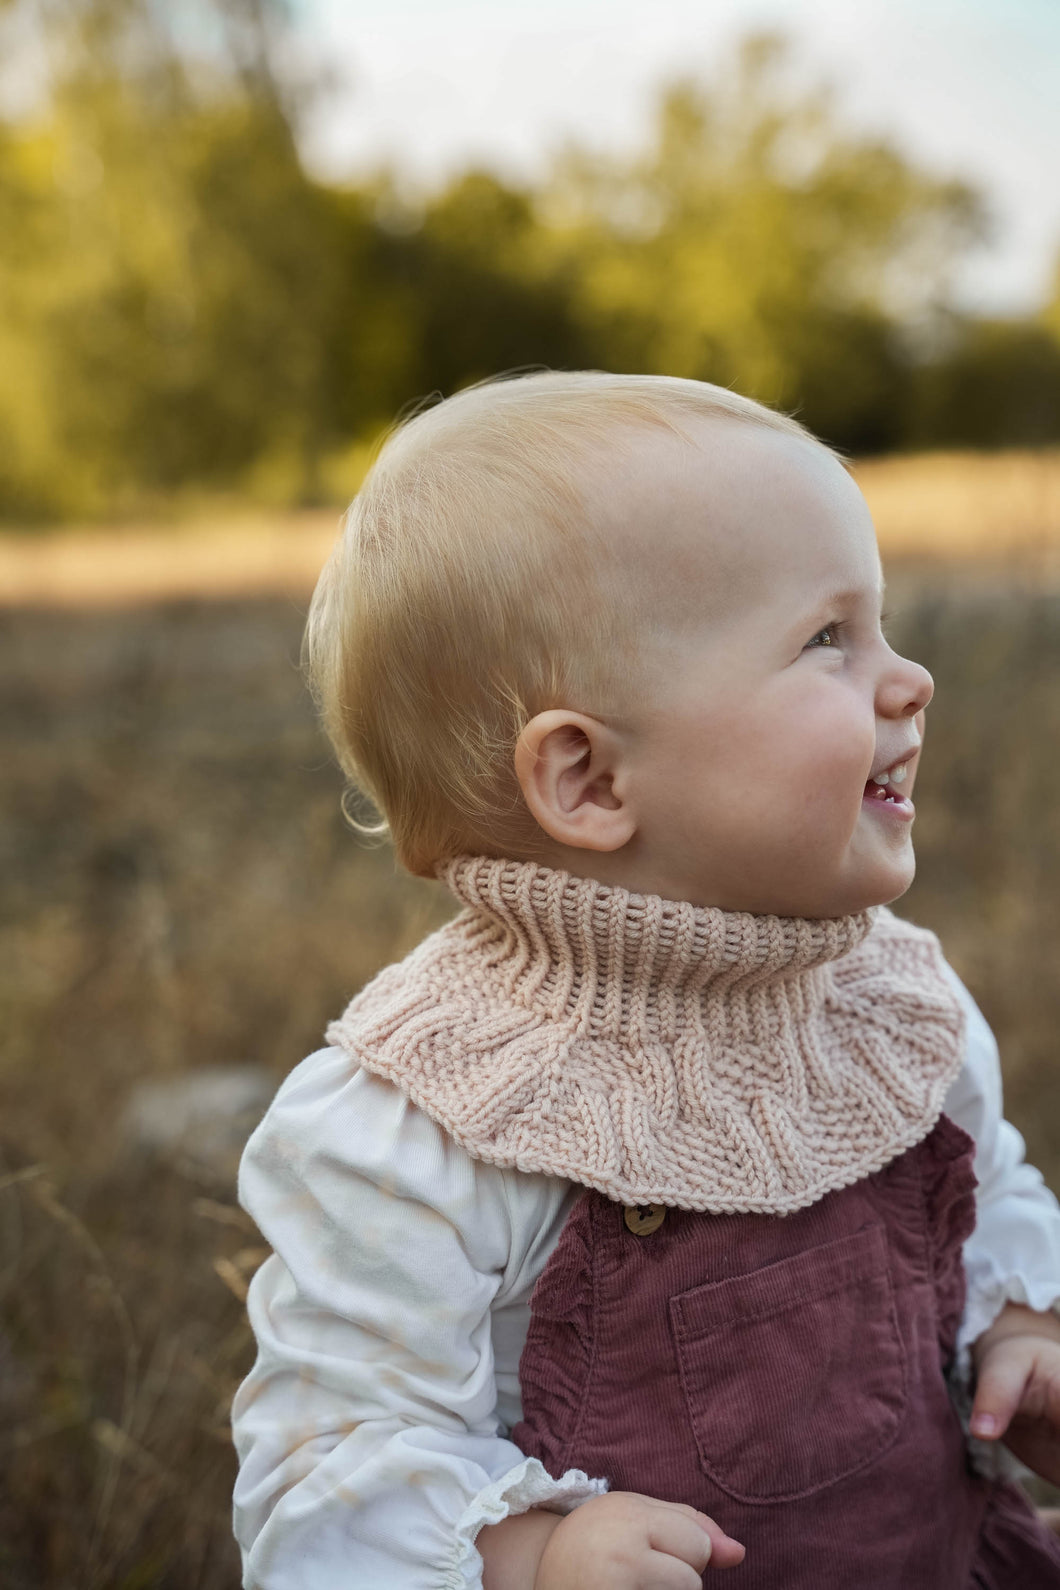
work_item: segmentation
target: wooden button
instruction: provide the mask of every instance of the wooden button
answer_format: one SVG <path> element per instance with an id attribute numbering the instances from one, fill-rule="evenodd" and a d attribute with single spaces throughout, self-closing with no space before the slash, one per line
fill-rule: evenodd
<path id="1" fill-rule="evenodd" d="M 627 1207 L 624 1210 L 624 1222 L 629 1231 L 638 1236 L 646 1236 L 655 1232 L 664 1222 L 666 1211 L 664 1206 L 649 1204 L 648 1205 Z"/>

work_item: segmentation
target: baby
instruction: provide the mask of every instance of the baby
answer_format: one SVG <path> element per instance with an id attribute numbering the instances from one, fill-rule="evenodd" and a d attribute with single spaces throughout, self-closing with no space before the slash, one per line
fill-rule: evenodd
<path id="1" fill-rule="evenodd" d="M 1027 1590 L 1060 1584 L 1060 1544 L 967 1435 L 1005 1443 L 1037 1472 L 1060 1481 L 1060 1214 L 1002 1114 L 992 1035 L 930 935 L 883 910 L 913 879 L 912 792 L 932 679 L 883 637 L 879 556 L 867 507 L 838 457 L 792 420 L 710 384 L 655 377 L 543 373 L 476 387 L 419 415 L 390 437 L 356 501 L 312 604 L 307 658 L 326 724 L 347 774 L 379 805 L 405 867 L 444 879 L 463 911 L 367 987 L 284 1085 L 244 1156 L 240 1196 L 275 1251 L 253 1280 L 248 1307 L 260 1351 L 233 1409 L 241 1466 L 234 1503 L 247 1587 L 304 1590 L 694 1590 L 709 1565 L 754 1590 Z"/>

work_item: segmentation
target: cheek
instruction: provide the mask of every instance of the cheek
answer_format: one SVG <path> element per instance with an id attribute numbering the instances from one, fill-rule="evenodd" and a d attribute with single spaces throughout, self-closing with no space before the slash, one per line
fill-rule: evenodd
<path id="1" fill-rule="evenodd" d="M 875 753 L 875 725 L 866 733 L 864 714 L 855 715 L 832 710 L 821 714 L 812 724 L 807 724 L 801 750 L 802 764 L 799 786 L 805 793 L 802 809 L 806 824 L 818 824 L 822 839 L 841 837 L 852 830 L 861 813 L 865 785 Z"/>
<path id="2" fill-rule="evenodd" d="M 876 730 L 874 714 L 851 692 L 839 687 L 820 692 L 816 697 L 796 699 L 786 704 L 789 710 L 773 714 L 772 732 L 765 737 L 773 742 L 775 769 L 798 778 L 801 787 L 813 789 L 819 797 L 843 802 L 855 793 L 859 801 L 875 756 Z"/>

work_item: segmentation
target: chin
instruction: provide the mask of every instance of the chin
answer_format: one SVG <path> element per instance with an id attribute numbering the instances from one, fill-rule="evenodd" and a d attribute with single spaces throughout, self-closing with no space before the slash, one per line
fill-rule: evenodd
<path id="1" fill-rule="evenodd" d="M 862 903 L 851 909 L 859 911 L 882 905 L 889 905 L 903 896 L 911 886 L 915 875 L 915 865 L 911 863 L 906 869 L 894 870 L 883 876 L 872 887 L 866 886 Z"/>
<path id="2" fill-rule="evenodd" d="M 817 908 L 796 913 L 815 919 L 837 918 L 857 914 L 875 907 L 890 904 L 906 893 L 915 876 L 915 866 L 910 862 L 909 866 L 900 868 L 893 866 L 847 880 L 845 887 L 838 887 L 817 903 Z"/>

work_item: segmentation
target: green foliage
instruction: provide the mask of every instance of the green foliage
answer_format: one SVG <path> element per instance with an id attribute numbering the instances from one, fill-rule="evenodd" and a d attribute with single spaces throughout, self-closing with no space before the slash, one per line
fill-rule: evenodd
<path id="1" fill-rule="evenodd" d="M 957 327 L 947 356 L 923 367 L 915 384 L 909 427 L 920 444 L 930 446 L 1040 445 L 1054 443 L 1060 435 L 1060 338 L 1050 333 L 1047 325 L 1006 320 L 965 321 Z"/>
<path id="2" fill-rule="evenodd" d="M 311 181 L 297 154 L 298 101 L 272 63 L 283 58 L 285 17 L 273 0 L 207 0 L 171 9 L 150 0 L 7 0 L 0 29 L 28 15 L 48 47 L 47 84 L 32 113 L 0 124 L 0 517 L 16 521 L 131 511 L 189 489 L 222 489 L 312 503 L 344 489 L 371 439 L 407 403 L 511 367 L 538 364 L 657 370 L 721 381 L 794 411 L 835 443 L 860 453 L 926 441 L 1033 442 L 1060 438 L 1055 395 L 1060 298 L 1035 326 L 965 325 L 943 353 L 924 355 L 939 320 L 949 324 L 953 264 L 986 233 L 983 203 L 968 187 L 927 176 L 885 142 L 851 136 L 826 93 L 802 84 L 790 47 L 772 34 L 749 39 L 715 82 L 676 82 L 661 95 L 647 147 L 621 160 L 569 147 L 532 191 L 476 169 L 412 203 L 392 173 L 344 190 Z M 992 381 L 1007 395 L 991 404 Z"/>
<path id="3" fill-rule="evenodd" d="M 0 201 L 12 219 L 0 267 L 0 338 L 9 356 L 0 363 L 0 451 L 7 464 L 0 491 L 9 512 L 82 514 L 101 511 L 130 494 L 168 490 L 188 480 L 226 481 L 269 451 L 286 448 L 299 457 L 302 492 L 310 495 L 333 361 L 328 352 L 338 293 L 342 237 L 333 201 L 306 180 L 287 118 L 266 77 L 197 81 L 169 44 L 147 3 L 99 4 L 63 7 L 52 20 L 56 62 L 48 104 L 34 123 L 7 132 L 0 147 Z"/>
<path id="4" fill-rule="evenodd" d="M 583 364 L 589 355 L 566 282 L 544 253 L 531 195 L 510 190 L 489 174 L 472 172 L 453 183 L 429 208 L 409 256 L 420 312 L 418 390 L 449 390 L 498 371 L 536 363 L 571 367 Z"/>
<path id="5" fill-rule="evenodd" d="M 852 140 L 837 124 L 827 96 L 787 88 L 788 54 L 780 38 L 765 35 L 745 42 L 732 73 L 713 86 L 690 82 L 673 85 L 660 99 L 652 144 L 634 164 L 570 152 L 545 200 L 566 235 L 570 269 L 578 276 L 580 309 L 602 346 L 628 366 L 733 384 L 765 401 L 799 412 L 810 425 L 843 446 L 872 450 L 897 440 L 908 361 L 902 329 L 945 294 L 954 257 L 983 231 L 981 207 L 969 188 L 924 177 L 884 143 Z"/>

